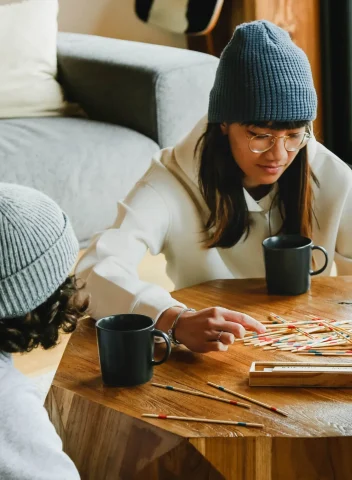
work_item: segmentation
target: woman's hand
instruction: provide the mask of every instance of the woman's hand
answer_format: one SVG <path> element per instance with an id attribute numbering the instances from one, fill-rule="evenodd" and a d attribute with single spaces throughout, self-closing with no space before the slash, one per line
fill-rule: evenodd
<path id="1" fill-rule="evenodd" d="M 243 338 L 246 330 L 254 331 L 258 333 L 265 333 L 265 326 L 251 317 L 245 314 L 220 307 L 211 307 L 195 312 L 188 311 L 183 313 L 179 319 L 175 331 L 175 338 L 191 350 L 195 352 L 202 353 L 213 351 L 226 351 L 229 345 L 233 343 L 236 338 Z M 169 309 L 161 315 L 157 323 L 157 327 L 167 332 L 180 310 L 178 306 Z"/>

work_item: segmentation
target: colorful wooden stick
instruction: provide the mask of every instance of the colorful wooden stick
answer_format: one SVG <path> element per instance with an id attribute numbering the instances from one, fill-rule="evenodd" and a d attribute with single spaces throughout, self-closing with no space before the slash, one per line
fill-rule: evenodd
<path id="1" fill-rule="evenodd" d="M 259 401 L 229 389 L 227 389 L 219 385 L 215 384 L 211 382 L 207 382 L 208 384 L 209 385 L 220 390 L 239 397 L 244 399 L 248 401 L 261 406 L 275 412 L 285 416 L 288 416 L 288 414 L 282 410 Z"/>
<path id="2" fill-rule="evenodd" d="M 212 395 L 201 392 L 199 392 L 192 390 L 184 389 L 167 385 L 160 384 L 156 383 L 152 383 L 151 385 L 157 387 L 167 389 L 167 390 L 179 392 L 206 398 L 219 401 L 233 405 L 245 408 L 250 408 L 250 405 L 248 405 L 244 403 L 231 400 L 217 396 Z"/>
<path id="3" fill-rule="evenodd" d="M 189 417 L 175 416 L 160 414 L 142 414 L 142 417 L 155 418 L 159 419 L 172 420 L 188 421 L 206 423 L 224 424 L 229 425 L 241 426 L 246 427 L 263 428 L 264 426 L 263 424 L 243 422 L 240 422 L 225 420 L 209 419 L 205 418 Z"/>

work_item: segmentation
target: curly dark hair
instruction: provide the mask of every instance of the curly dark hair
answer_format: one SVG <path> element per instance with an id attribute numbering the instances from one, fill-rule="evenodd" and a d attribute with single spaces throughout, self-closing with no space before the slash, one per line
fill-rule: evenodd
<path id="1" fill-rule="evenodd" d="M 84 285 L 79 286 L 75 276 L 69 276 L 57 290 L 43 303 L 35 309 L 24 316 L 11 318 L 0 319 L 0 351 L 11 353 L 18 353 L 29 352 L 40 345 L 45 349 L 51 348 L 57 345 L 60 332 L 69 333 L 74 332 L 78 320 L 86 314 L 89 306 L 89 298 L 80 292 Z"/>

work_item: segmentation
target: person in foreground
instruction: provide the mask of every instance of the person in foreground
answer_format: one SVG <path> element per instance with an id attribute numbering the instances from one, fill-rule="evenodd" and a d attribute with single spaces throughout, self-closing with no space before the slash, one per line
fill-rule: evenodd
<path id="1" fill-rule="evenodd" d="M 325 247 L 329 255 L 329 264 L 324 274 L 329 275 L 334 260 L 339 274 L 352 274 L 352 172 L 348 166 L 314 139 L 312 125 L 317 109 L 317 99 L 310 66 L 305 53 L 292 42 L 287 32 L 267 21 L 256 21 L 238 26 L 221 56 L 209 102 L 207 118 L 203 118 L 188 135 L 173 148 L 167 148 L 156 154 L 149 169 L 119 206 L 117 219 L 112 227 L 96 237 L 78 266 L 77 272 L 85 281 L 92 300 L 92 315 L 97 318 L 114 313 L 141 313 L 154 318 L 158 327 L 195 352 L 226 350 L 236 337 L 243 337 L 245 329 L 263 332 L 265 327 L 245 314 L 216 306 L 195 312 L 187 309 L 160 287 L 139 281 L 137 267 L 148 248 L 153 255 L 164 253 L 167 263 L 167 272 L 177 289 L 215 279 L 265 278 L 262 242 L 265 238 L 279 233 L 300 234 Z"/>
<path id="2" fill-rule="evenodd" d="M 60 330 L 69 333 L 75 329 L 77 321 L 86 311 L 89 301 L 79 298 L 79 290 L 74 277 L 69 276 L 78 253 L 78 243 L 68 219 L 55 202 L 43 194 L 31 188 L 10 184 L 0 183 L 0 426 L 0 479 L 5 480 L 78 480 L 79 475 L 72 461 L 63 453 L 61 441 L 49 419 L 35 386 L 14 367 L 11 353 L 28 352 L 40 346 L 47 350 L 57 344 Z"/>

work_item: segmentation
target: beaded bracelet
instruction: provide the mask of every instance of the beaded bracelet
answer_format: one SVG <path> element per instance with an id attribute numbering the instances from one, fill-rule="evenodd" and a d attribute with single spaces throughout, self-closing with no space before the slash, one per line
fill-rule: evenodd
<path id="1" fill-rule="evenodd" d="M 183 308 L 178 314 L 175 319 L 167 333 L 173 345 L 178 345 L 182 342 L 180 342 L 175 338 L 175 331 L 178 321 L 182 314 L 188 311 L 194 312 L 197 310 L 190 308 Z"/>

